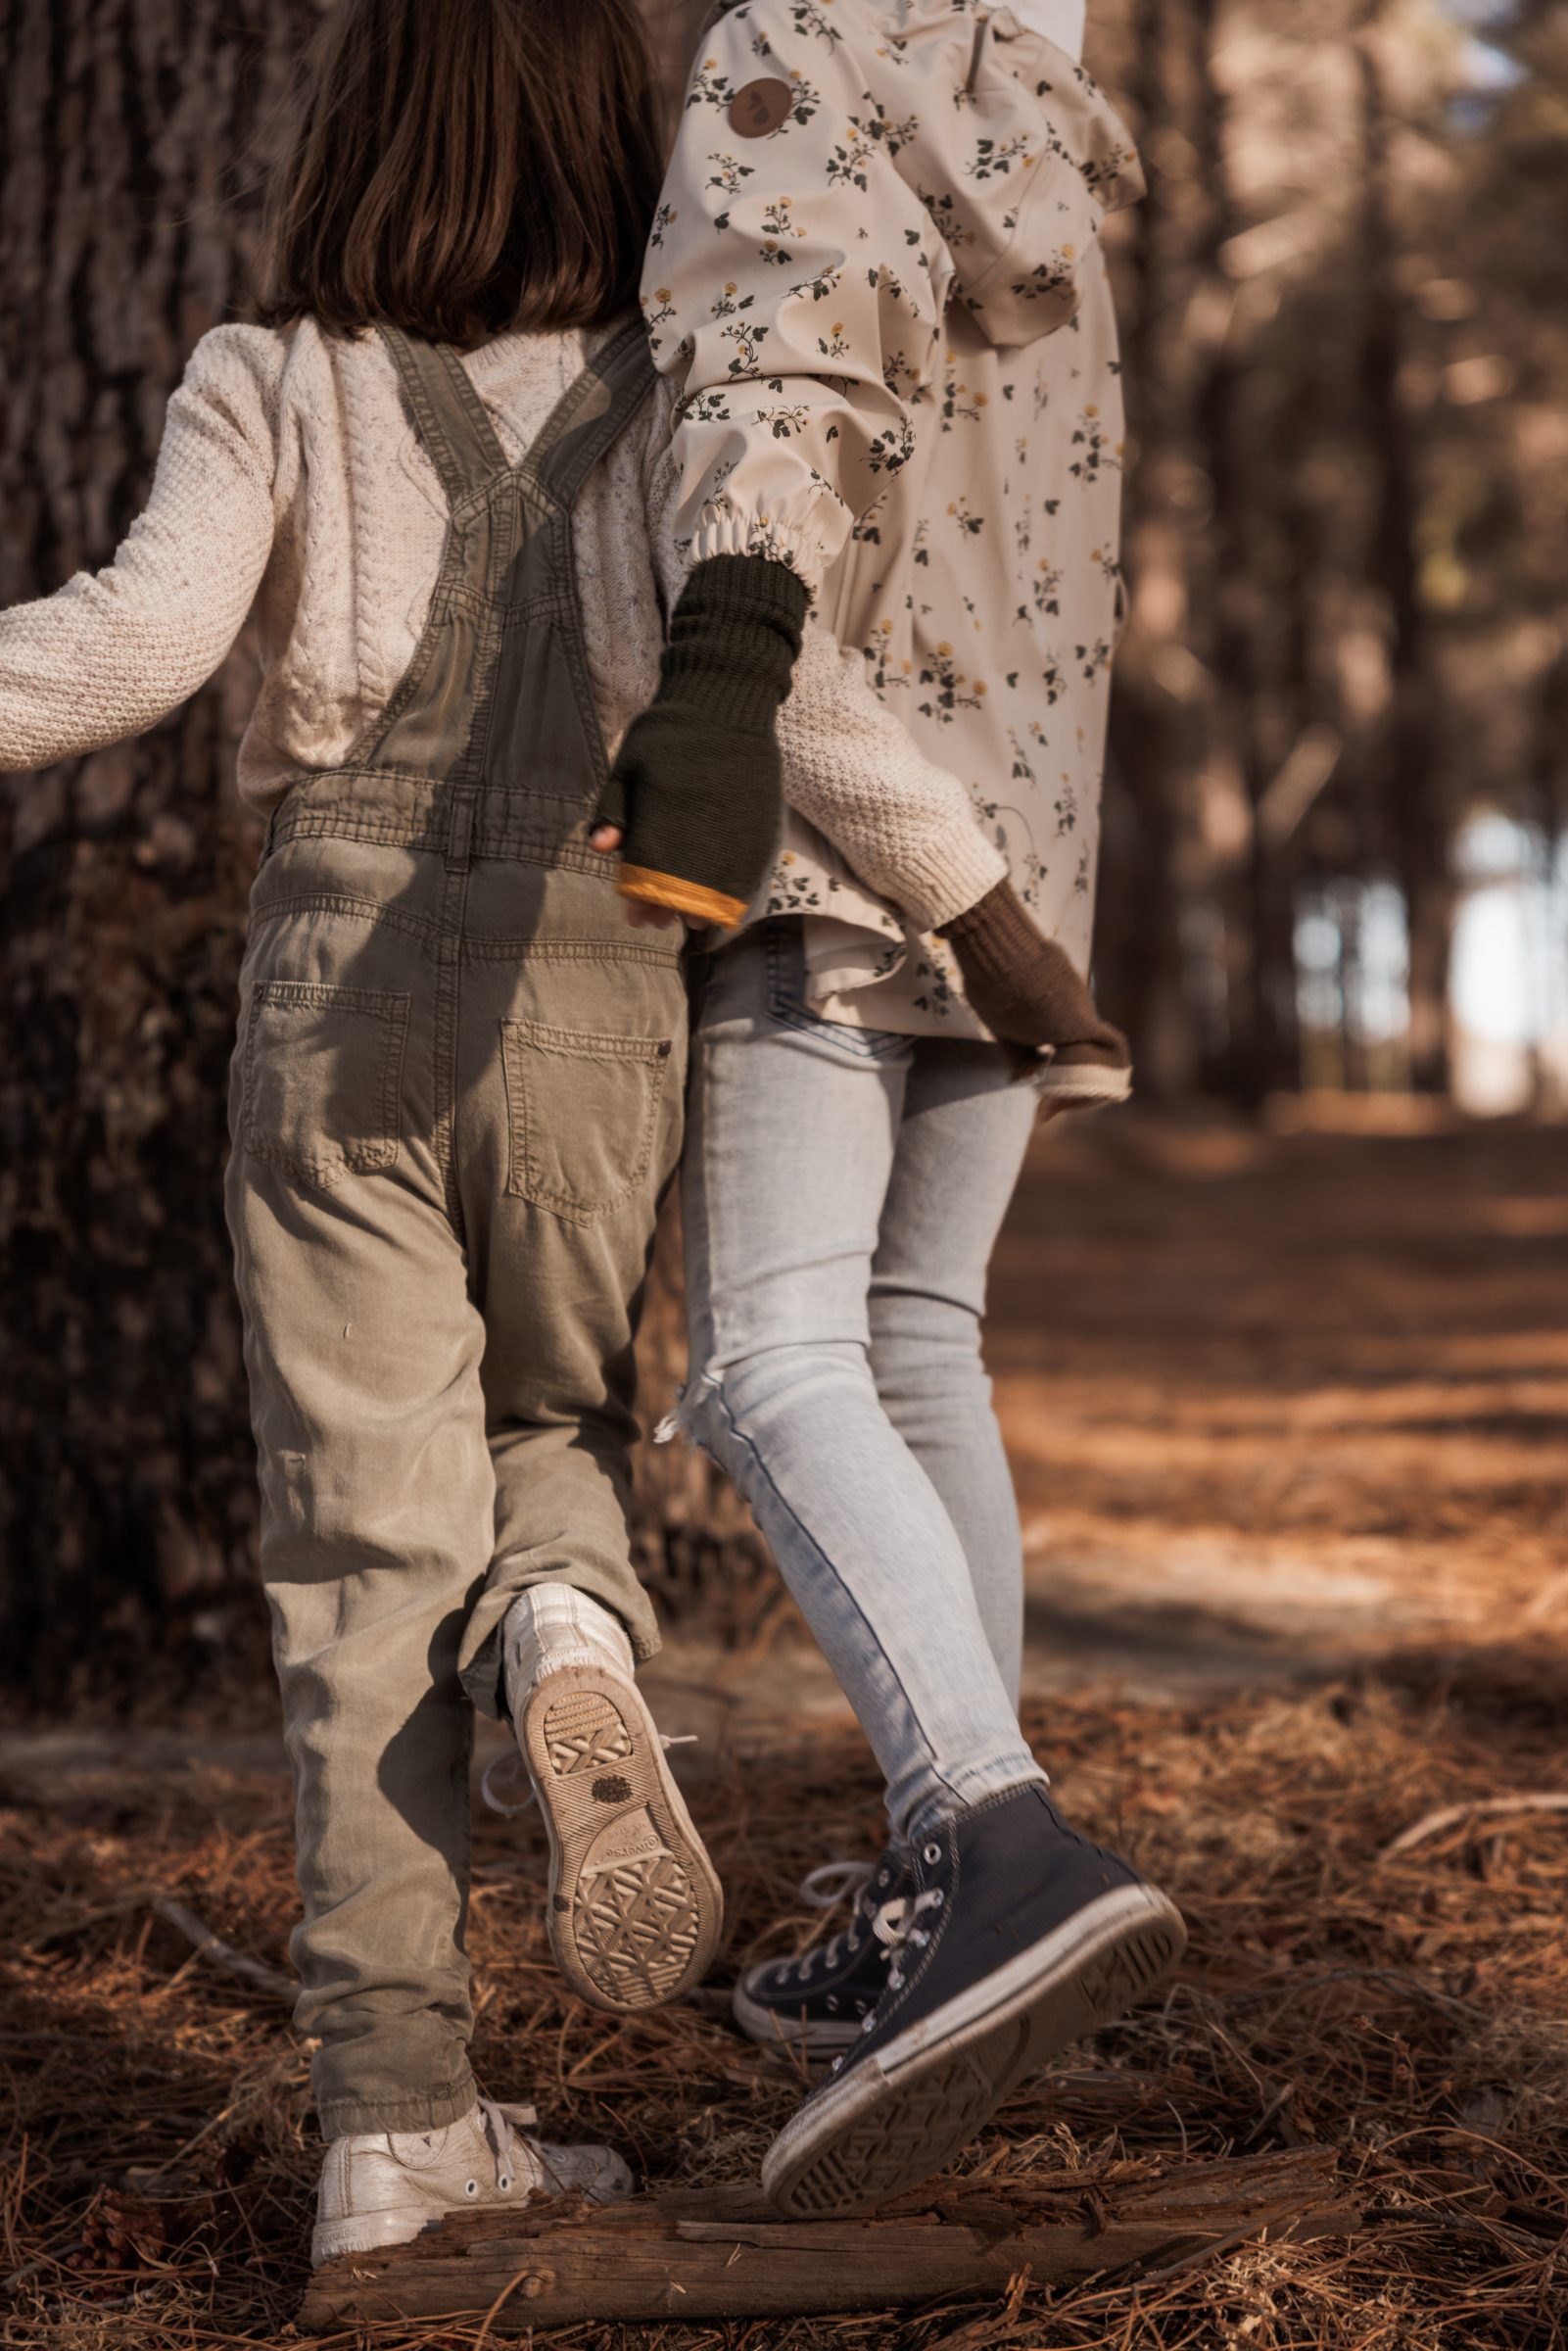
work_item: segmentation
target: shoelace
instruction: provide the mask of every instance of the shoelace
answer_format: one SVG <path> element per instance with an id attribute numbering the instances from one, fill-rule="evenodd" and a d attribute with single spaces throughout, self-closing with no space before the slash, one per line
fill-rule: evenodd
<path id="1" fill-rule="evenodd" d="M 921 1916 L 940 1906 L 944 1897 L 941 1888 L 933 1888 L 912 1895 L 901 1896 L 880 1905 L 873 1920 L 873 1933 L 883 1946 L 889 1964 L 888 1987 L 895 1990 L 902 1989 L 905 1981 L 900 1964 L 906 1949 L 911 1945 L 922 1947 L 930 1942 L 929 1932 L 917 1924 Z M 870 2031 L 873 2020 L 869 2017 L 861 2029 Z"/>
<path id="2" fill-rule="evenodd" d="M 817 1866 L 801 1881 L 798 1891 L 799 1896 L 810 1908 L 826 1910 L 832 1908 L 853 1891 L 858 1894 L 872 1881 L 876 1865 L 867 1861 L 839 1860 Z"/>
<path id="3" fill-rule="evenodd" d="M 851 1952 L 859 1947 L 858 1924 L 862 1916 L 865 1892 L 875 1878 L 877 1865 L 863 1861 L 839 1860 L 817 1866 L 801 1881 L 797 1894 L 809 1908 L 831 1910 L 853 1892 L 855 1903 L 847 1926 L 837 1931 L 826 1944 L 815 1946 L 793 1963 L 792 1971 L 802 1986 L 810 1981 L 820 1960 L 832 1971 L 837 1964 L 846 1943 Z"/>
<path id="4" fill-rule="evenodd" d="M 495 2162 L 497 2189 L 503 2193 L 511 2191 L 517 2176 L 517 2136 L 537 2127 L 537 2111 L 534 2106 L 503 2103 L 481 2096 L 477 2100 Z M 524 2148 L 543 2178 L 548 2171 L 537 2142 L 525 2139 Z"/>
<path id="5" fill-rule="evenodd" d="M 520 1753 L 514 1750 L 495 1756 L 482 1774 L 480 1786 L 481 1796 L 489 1810 L 505 1817 L 517 1816 L 538 1802 L 538 1795 Z M 698 1734 L 677 1735 L 660 1734 L 661 1745 L 666 1751 L 681 1745 L 697 1743 Z M 504 1800 L 507 1794 L 516 1795 L 519 1788 L 526 1790 L 515 1802 Z"/>
<path id="6" fill-rule="evenodd" d="M 902 1991 L 906 1982 L 901 1963 L 906 1948 L 926 1946 L 931 1938 L 928 1931 L 917 1923 L 922 1916 L 939 1907 L 944 1899 L 943 1891 L 936 1887 L 912 1895 L 900 1896 L 880 1905 L 873 1917 L 872 1928 L 888 1963 L 887 1990 Z M 861 2021 L 861 2035 L 875 2031 L 879 2019 L 875 2008 Z M 832 2059 L 830 2072 L 838 2073 L 846 2060 L 843 2053 Z"/>
<path id="7" fill-rule="evenodd" d="M 819 1865 L 799 1884 L 799 1896 L 810 1908 L 830 1909 L 853 1891 L 854 1905 L 849 1922 L 825 1943 L 805 1953 L 787 1969 L 803 1986 L 811 1981 L 820 1962 L 832 1974 L 847 1949 L 850 1954 L 860 1949 L 863 1927 L 868 1927 L 883 1946 L 883 1956 L 891 1958 L 903 1907 L 902 1896 L 877 1906 L 867 1903 L 867 1894 L 877 1877 L 880 1864 L 845 1860 Z"/>

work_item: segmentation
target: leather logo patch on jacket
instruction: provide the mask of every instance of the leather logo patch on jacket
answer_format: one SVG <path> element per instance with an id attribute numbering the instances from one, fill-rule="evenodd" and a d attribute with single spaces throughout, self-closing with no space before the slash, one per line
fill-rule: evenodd
<path id="1" fill-rule="evenodd" d="M 789 83 L 780 78 L 764 77 L 749 82 L 735 94 L 728 111 L 728 121 L 738 136 L 751 139 L 768 136 L 777 131 L 787 119 L 794 103 L 794 94 Z"/>

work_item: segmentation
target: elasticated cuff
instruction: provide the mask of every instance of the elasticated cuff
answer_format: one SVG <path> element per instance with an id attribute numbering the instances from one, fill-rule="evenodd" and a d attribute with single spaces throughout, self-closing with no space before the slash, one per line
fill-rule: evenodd
<path id="1" fill-rule="evenodd" d="M 462 2075 L 447 2089 L 391 2100 L 330 2094 L 317 2096 L 318 2124 L 324 2138 L 329 2141 L 338 2137 L 382 2133 L 407 2133 L 437 2130 L 464 2117 L 477 2103 L 478 2089 L 471 2072 L 465 2066 Z"/>
<path id="2" fill-rule="evenodd" d="M 760 516 L 705 514 L 690 542 L 689 558 L 692 568 L 711 557 L 744 555 L 762 557 L 789 568 L 803 583 L 813 600 L 819 595 L 826 567 L 826 552 L 820 538 L 805 525 L 776 521 Z"/>

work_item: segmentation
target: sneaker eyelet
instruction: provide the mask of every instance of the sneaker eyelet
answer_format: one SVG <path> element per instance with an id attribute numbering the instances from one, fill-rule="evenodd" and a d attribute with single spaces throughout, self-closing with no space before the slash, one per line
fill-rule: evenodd
<path id="1" fill-rule="evenodd" d="M 509 2192 L 514 2183 L 509 2176 L 502 2176 L 498 2179 L 498 2187 L 502 2192 Z"/>
<path id="2" fill-rule="evenodd" d="M 471 2197 L 476 2196 L 480 2190 L 478 2181 L 470 2180 L 465 2184 L 465 2193 Z"/>
<path id="3" fill-rule="evenodd" d="M 839 2002 L 836 1995 L 829 1995 L 826 2002 L 827 2009 L 832 2013 L 837 2013 L 839 2008 Z"/>
<path id="4" fill-rule="evenodd" d="M 942 1848 L 938 1843 L 930 1841 L 923 1848 L 922 1858 L 928 1866 L 939 1862 L 942 1856 Z"/>

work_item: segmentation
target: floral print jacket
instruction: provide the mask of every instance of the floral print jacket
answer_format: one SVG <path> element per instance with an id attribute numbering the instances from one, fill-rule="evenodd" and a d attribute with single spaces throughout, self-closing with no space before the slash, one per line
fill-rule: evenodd
<path id="1" fill-rule="evenodd" d="M 840 643 L 862 648 L 876 684 L 930 756 L 959 773 L 1037 920 L 1086 960 L 1106 685 L 1116 622 L 1119 405 L 1114 326 L 1098 235 L 1104 215 L 1142 192 L 1136 157 L 1113 110 L 1077 63 L 1004 8 L 970 0 L 750 0 L 720 15 L 700 47 L 649 251 L 643 297 L 655 364 L 681 382 L 682 528 L 693 560 L 728 552 L 762 552 L 800 569 Z M 863 888 L 831 845 L 793 819 L 779 868 L 757 911 L 806 913 L 814 1000 L 832 1017 L 891 1028 L 983 1034 L 958 996 L 947 955 Z"/>

